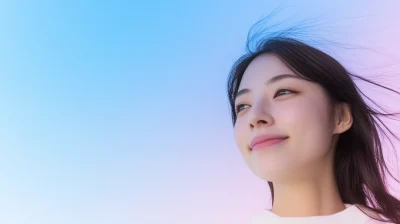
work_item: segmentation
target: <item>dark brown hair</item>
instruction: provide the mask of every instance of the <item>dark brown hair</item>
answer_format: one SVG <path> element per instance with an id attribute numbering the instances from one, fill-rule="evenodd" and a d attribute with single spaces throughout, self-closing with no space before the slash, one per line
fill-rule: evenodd
<path id="1" fill-rule="evenodd" d="M 232 67 L 228 80 L 228 95 L 233 125 L 236 123 L 235 99 L 241 80 L 246 69 L 253 59 L 262 54 L 268 53 L 278 57 L 294 72 L 311 81 L 319 84 L 327 91 L 333 102 L 343 102 L 350 105 L 353 121 L 352 127 L 340 135 L 336 148 L 334 162 L 335 175 L 341 198 L 344 203 L 355 204 L 368 215 L 374 219 L 396 223 L 400 223 L 400 201 L 390 194 L 385 183 L 385 172 L 389 173 L 395 180 L 399 182 L 391 173 L 384 159 L 379 131 L 381 131 L 388 137 L 387 131 L 398 140 L 400 139 L 382 122 L 381 115 L 394 120 L 399 113 L 389 113 L 366 95 L 355 85 L 352 78 L 357 78 L 400 95 L 398 91 L 384 86 L 365 78 L 351 73 L 335 59 L 322 51 L 295 38 L 289 37 L 283 33 L 262 38 L 255 45 L 255 51 L 250 48 L 250 41 L 254 39 L 249 36 L 247 42 L 247 53 L 240 58 Z M 363 99 L 362 95 L 379 107 L 383 112 L 370 107 Z M 268 180 L 273 204 L 274 198 L 274 190 L 273 183 Z M 368 214 L 368 210 L 375 214 L 379 217 Z M 388 138 L 393 145 L 392 141 Z"/>

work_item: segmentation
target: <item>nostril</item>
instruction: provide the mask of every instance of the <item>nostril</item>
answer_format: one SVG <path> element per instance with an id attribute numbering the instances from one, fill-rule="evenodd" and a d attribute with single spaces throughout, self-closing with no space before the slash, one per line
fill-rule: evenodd
<path id="1" fill-rule="evenodd" d="M 259 120 L 255 123 L 258 124 L 267 124 L 268 122 L 264 120 Z M 252 123 L 250 123 L 250 126 L 252 127 L 256 126 Z"/>

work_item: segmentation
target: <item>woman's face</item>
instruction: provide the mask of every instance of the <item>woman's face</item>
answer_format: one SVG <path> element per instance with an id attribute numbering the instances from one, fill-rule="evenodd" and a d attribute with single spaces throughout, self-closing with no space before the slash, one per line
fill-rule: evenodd
<path id="1" fill-rule="evenodd" d="M 334 131 L 333 109 L 327 94 L 319 84 L 307 81 L 294 73 L 277 57 L 271 54 L 263 54 L 254 59 L 246 70 L 241 81 L 238 92 L 247 88 L 248 92 L 238 95 L 235 101 L 235 108 L 240 105 L 234 129 L 236 143 L 245 161 L 251 170 L 262 179 L 270 181 L 283 180 L 295 177 L 301 178 L 303 174 L 310 175 L 326 162 L 332 158 L 331 147 Z M 279 135 L 287 138 L 274 145 L 255 147 L 253 151 L 249 145 L 254 138 L 262 135 Z M 282 77 L 273 81 L 269 81 L 275 77 Z"/>

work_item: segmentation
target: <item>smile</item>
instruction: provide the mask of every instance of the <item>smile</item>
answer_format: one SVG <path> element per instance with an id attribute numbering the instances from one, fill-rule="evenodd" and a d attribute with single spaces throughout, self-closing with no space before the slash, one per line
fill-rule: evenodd
<path id="1" fill-rule="evenodd" d="M 278 139 L 272 139 L 261 142 L 258 143 L 253 146 L 252 150 L 259 151 L 257 150 L 262 150 L 270 147 L 271 146 L 278 144 L 282 142 L 288 138 L 280 138 Z"/>

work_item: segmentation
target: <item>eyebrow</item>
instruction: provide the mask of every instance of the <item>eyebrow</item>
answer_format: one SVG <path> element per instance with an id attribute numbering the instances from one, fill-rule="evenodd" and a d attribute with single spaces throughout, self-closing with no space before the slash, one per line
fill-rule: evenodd
<path id="1" fill-rule="evenodd" d="M 277 82 L 284 79 L 289 78 L 294 78 L 304 80 L 302 77 L 292 74 L 282 74 L 275 76 L 270 79 L 266 82 L 265 81 L 265 85 L 269 85 Z M 246 88 L 239 90 L 236 94 L 235 99 L 244 94 L 251 92 L 251 90 Z"/>

